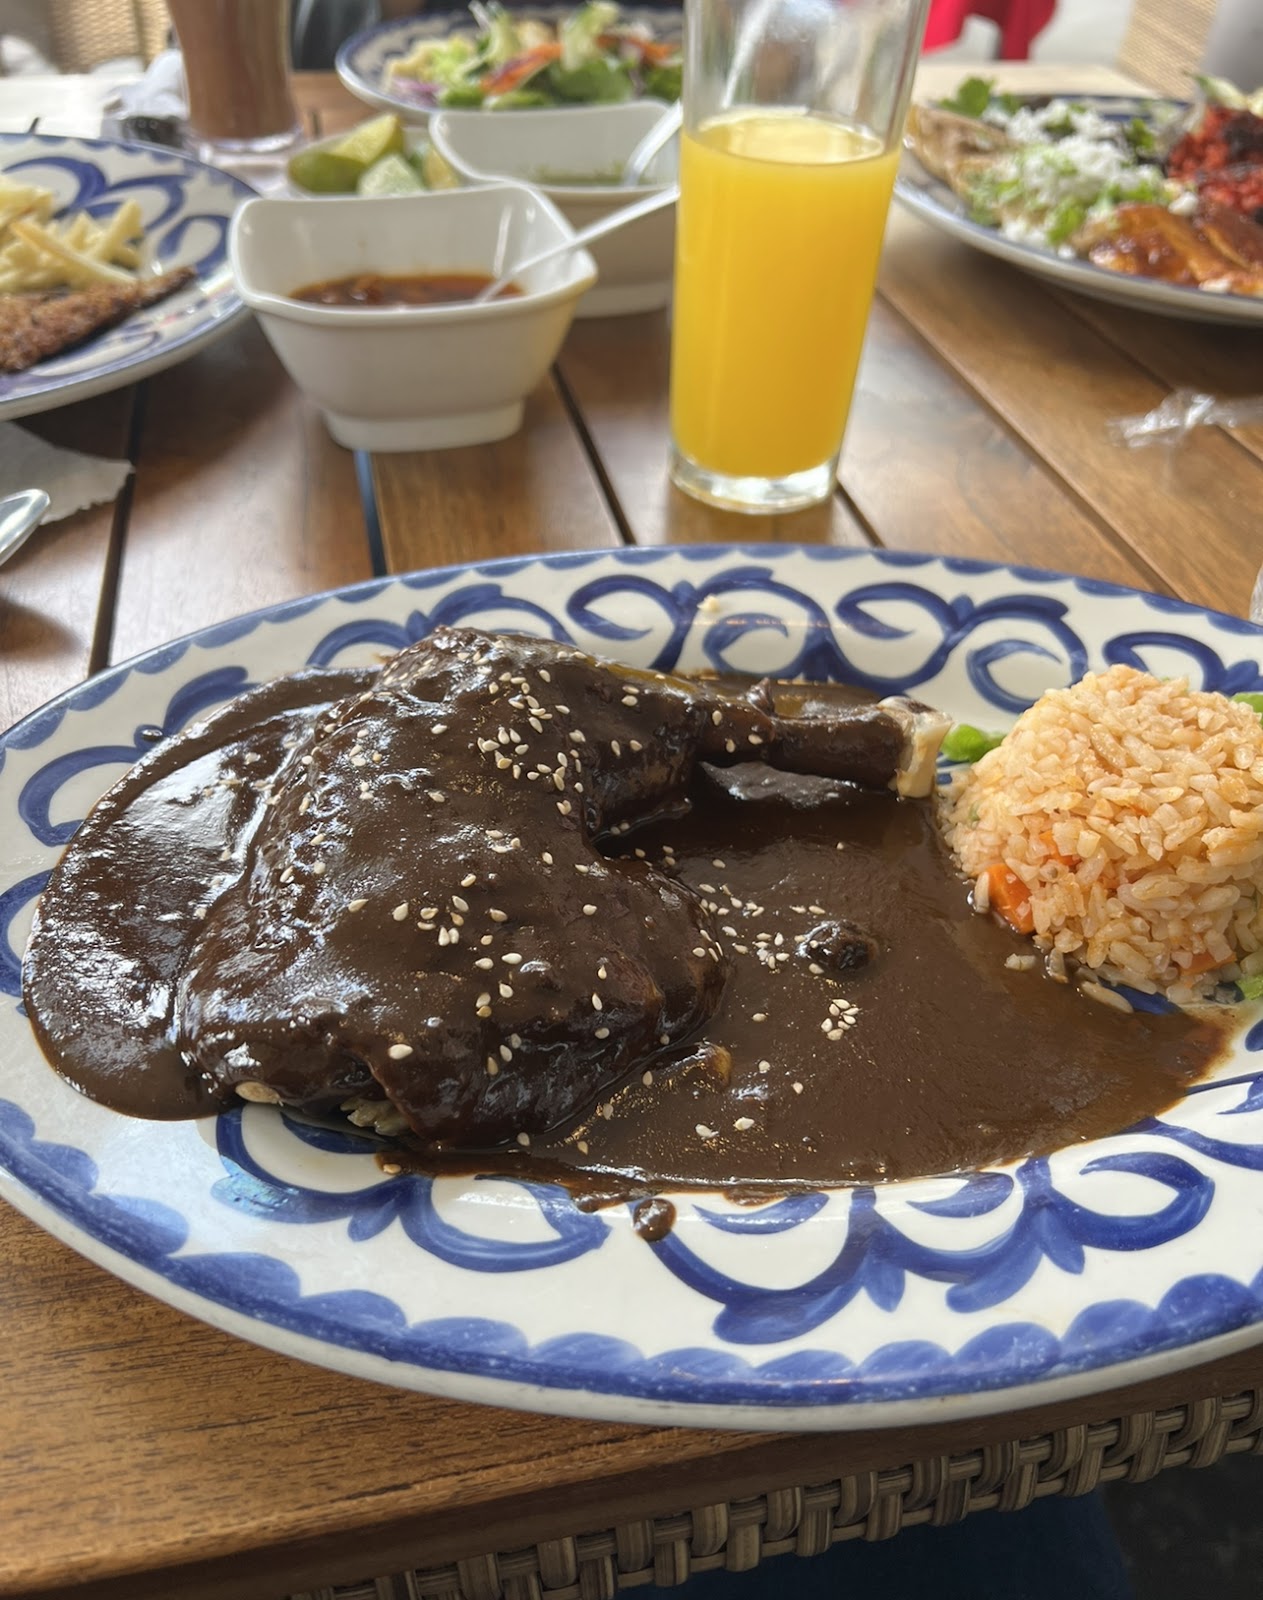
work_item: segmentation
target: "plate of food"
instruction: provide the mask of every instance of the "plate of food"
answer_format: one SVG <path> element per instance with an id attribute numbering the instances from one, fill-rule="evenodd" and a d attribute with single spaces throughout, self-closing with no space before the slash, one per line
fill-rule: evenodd
<path id="1" fill-rule="evenodd" d="M 997 92 L 990 79 L 970 78 L 948 100 L 911 107 L 906 156 L 894 188 L 897 199 L 923 219 L 971 245 L 1052 281 L 1101 299 L 1188 319 L 1256 324 L 1263 319 L 1263 103 L 1218 80 L 1202 79 L 1193 104 L 1133 96 L 1015 96 Z"/>
<path id="2" fill-rule="evenodd" d="M 227 1332 L 351 1375 L 476 1401 L 593 1417 L 745 1428 L 842 1428 L 941 1420 L 1068 1398 L 1210 1359 L 1263 1338 L 1263 912 L 1263 634 L 1248 623 L 1158 597 L 1048 572 L 889 552 L 748 546 L 565 554 L 416 573 L 284 604 L 196 634 L 97 675 L 0 737 L 0 1195 L 106 1269 Z"/>
<path id="3" fill-rule="evenodd" d="M 337 54 L 336 68 L 346 88 L 366 102 L 422 123 L 435 108 L 505 110 L 610 103 L 640 98 L 674 101 L 680 96 L 682 15 L 679 10 L 625 8 L 606 0 L 591 0 L 580 6 L 511 7 L 475 0 L 468 12 L 424 15 L 382 24 L 347 39 Z"/>
<path id="4" fill-rule="evenodd" d="M 17 418 L 119 387 L 174 364 L 224 332 L 244 310 L 226 265 L 227 226 L 237 205 L 252 192 L 243 182 L 174 151 L 139 144 L 36 134 L 0 134 L 0 418 Z"/>

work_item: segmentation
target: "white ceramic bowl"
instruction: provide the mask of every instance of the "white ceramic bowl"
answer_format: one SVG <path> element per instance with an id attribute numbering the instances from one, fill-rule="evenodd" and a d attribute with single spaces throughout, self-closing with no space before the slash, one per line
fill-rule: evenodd
<path id="1" fill-rule="evenodd" d="M 440 111 L 431 116 L 428 135 L 439 152 L 462 178 L 474 184 L 507 179 L 531 184 L 540 189 L 577 230 L 650 192 L 676 182 L 679 150 L 674 142 L 657 155 L 646 174 L 646 186 L 629 189 L 614 184 L 566 183 L 557 179 L 574 174 L 605 174 L 621 169 L 637 144 L 667 110 L 663 102 L 646 100 L 621 104 L 524 111 L 505 116 L 478 111 Z M 675 212 L 670 207 L 593 244 L 592 251 L 599 270 L 599 284 L 584 297 L 577 314 L 580 318 L 657 310 L 669 302 L 672 284 Z"/>
<path id="2" fill-rule="evenodd" d="M 504 439 L 521 425 L 524 399 L 545 375 L 569 328 L 578 299 L 596 280 L 595 263 L 582 248 L 522 274 L 520 296 L 488 303 L 370 309 L 306 304 L 290 297 L 300 286 L 366 272 L 400 275 L 453 272 L 499 274 L 523 258 L 574 234 L 547 198 L 521 185 L 503 184 L 401 198 L 258 199 L 247 202 L 234 216 L 229 239 L 229 258 L 242 298 L 257 314 L 266 335 L 295 382 L 319 404 L 333 438 L 347 447 L 381 451 L 443 448 Z"/>

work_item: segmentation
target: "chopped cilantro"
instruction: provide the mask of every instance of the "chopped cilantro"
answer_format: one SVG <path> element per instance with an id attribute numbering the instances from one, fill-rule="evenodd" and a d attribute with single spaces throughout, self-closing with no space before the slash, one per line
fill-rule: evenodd
<path id="1" fill-rule="evenodd" d="M 941 100 L 940 105 L 942 109 L 967 117 L 981 118 L 989 108 L 993 99 L 994 80 L 975 76 L 963 81 L 952 98 Z"/>
<path id="2" fill-rule="evenodd" d="M 1000 733 L 988 733 L 966 724 L 957 724 L 949 732 L 942 744 L 942 755 L 951 762 L 973 763 L 1002 742 L 1004 735 Z"/>
<path id="3" fill-rule="evenodd" d="M 1253 1001 L 1263 998 L 1263 976 L 1251 976 L 1238 979 L 1236 985 L 1243 1001 Z"/>

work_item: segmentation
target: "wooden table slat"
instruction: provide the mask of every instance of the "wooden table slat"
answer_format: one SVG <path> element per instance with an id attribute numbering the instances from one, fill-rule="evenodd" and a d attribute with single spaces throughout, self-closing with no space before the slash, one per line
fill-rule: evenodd
<path id="1" fill-rule="evenodd" d="M 1057 301 L 1027 275 L 927 229 L 896 207 L 892 212 L 880 281 L 884 297 L 911 317 L 940 354 L 1116 535 L 1123 547 L 1166 588 L 1194 602 L 1244 612 L 1257 569 L 1256 463 L 1238 443 L 1210 428 L 1193 433 L 1180 451 L 1158 460 L 1154 452 L 1125 450 L 1109 437 L 1109 419 L 1147 412 L 1169 391 L 1085 323 L 1066 316 Z"/>
<path id="2" fill-rule="evenodd" d="M 1132 584 L 1149 576 L 1145 565 L 1128 556 L 1032 449 L 1012 434 L 957 373 L 942 361 L 901 314 L 879 297 L 871 315 L 841 467 L 842 486 L 887 548 L 1023 563 L 1031 562 L 1030 528 L 1037 523 L 1059 566 L 1094 577 Z"/>
<path id="3" fill-rule="evenodd" d="M 561 396 L 552 382 L 545 382 L 528 400 L 524 429 L 500 443 L 442 452 L 383 454 L 373 457 L 373 474 L 387 564 L 393 572 L 528 553 L 619 546 L 621 534 Z"/>
<path id="4" fill-rule="evenodd" d="M 53 696 L 83 679 L 93 669 L 94 643 L 100 652 L 108 638 L 113 595 L 114 530 L 120 503 L 112 502 L 42 526 L 0 572 L 0 727 L 7 727 Z M 130 388 L 26 419 L 21 426 L 57 445 L 116 460 L 127 459 L 136 392 Z M 126 486 L 121 501 L 131 492 Z"/>
<path id="5" fill-rule="evenodd" d="M 123 659 L 182 633 L 282 600 L 370 577 L 372 566 L 353 456 L 333 443 L 313 406 L 296 392 L 256 326 L 250 323 L 194 360 L 151 379 L 135 492 L 123 556 L 111 658 Z"/>

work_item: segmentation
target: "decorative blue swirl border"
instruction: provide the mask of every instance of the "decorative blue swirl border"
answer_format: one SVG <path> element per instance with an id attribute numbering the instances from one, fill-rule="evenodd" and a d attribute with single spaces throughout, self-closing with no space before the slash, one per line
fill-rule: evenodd
<path id="1" fill-rule="evenodd" d="M 952 1351 L 931 1340 L 899 1340 L 856 1362 L 837 1350 L 805 1348 L 757 1362 L 741 1351 L 804 1338 L 861 1295 L 886 1312 L 899 1304 L 909 1275 L 947 1285 L 947 1308 L 965 1313 L 997 1309 L 1025 1285 L 1042 1262 L 1078 1275 L 1090 1250 L 1126 1255 L 1188 1236 L 1206 1219 L 1216 1186 L 1204 1163 L 1263 1173 L 1263 1148 L 1152 1118 L 1131 1132 L 1167 1143 L 1168 1149 L 1114 1151 L 1087 1162 L 1080 1171 L 1143 1175 L 1166 1194 L 1159 1208 L 1139 1216 L 1095 1212 L 1059 1192 L 1045 1160 L 970 1176 L 951 1196 L 912 1207 L 930 1216 L 982 1218 L 1020 1195 L 1018 1214 L 998 1236 L 964 1252 L 919 1245 L 881 1214 L 873 1189 L 855 1189 L 834 1260 L 801 1286 L 774 1291 L 715 1270 L 692 1245 L 704 1234 L 677 1232 L 651 1249 L 670 1277 L 713 1304 L 715 1345 L 646 1356 L 628 1341 L 579 1330 L 532 1346 L 520 1330 L 500 1319 L 458 1317 L 412 1323 L 389 1296 L 355 1291 L 303 1296 L 292 1268 L 268 1254 L 180 1254 L 189 1236 L 183 1216 L 164 1204 L 96 1193 L 98 1174 L 87 1152 L 38 1140 L 27 1112 L 0 1099 L 0 1155 L 17 1181 L 83 1232 L 183 1291 L 276 1328 L 425 1370 L 499 1378 L 562 1390 L 720 1406 L 818 1407 L 978 1393 L 1116 1365 L 1263 1322 L 1263 1271 L 1244 1284 L 1212 1272 L 1179 1279 L 1153 1308 L 1125 1297 L 1089 1305 L 1060 1337 L 1031 1321 L 997 1322 Z M 1259 688 L 1258 631 L 1237 619 L 1111 585 L 1034 570 L 900 553 L 748 546 L 599 552 L 525 558 L 380 580 L 262 610 L 165 646 L 98 676 L 0 736 L 0 771 L 8 751 L 35 749 L 55 733 L 69 711 L 100 707 L 136 672 L 153 677 L 177 664 L 190 649 L 222 646 L 335 601 L 362 613 L 325 630 L 308 654 L 316 664 L 366 644 L 396 648 L 437 625 L 490 613 L 565 637 L 571 629 L 643 653 L 649 635 L 616 616 L 620 595 L 650 601 L 670 624 L 650 642 L 653 665 L 674 666 L 693 627 L 706 621 L 705 657 L 720 667 L 755 629 L 787 631 L 780 617 L 753 610 L 707 616 L 715 597 L 775 595 L 795 612 L 794 670 L 864 680 L 883 691 L 931 680 L 952 651 L 965 648 L 970 686 L 999 711 L 1020 709 L 994 671 L 1016 651 L 1048 655 L 1074 676 L 1089 662 L 1058 584 L 1088 596 L 1138 599 L 1156 624 L 1093 643 L 1096 658 L 1143 663 L 1145 650 L 1178 651 L 1209 687 Z M 439 1216 L 428 1179 L 408 1177 L 342 1194 L 300 1187 L 268 1171 L 242 1138 L 240 1112 L 220 1118 L 216 1131 L 223 1174 L 213 1194 L 222 1205 L 292 1225 L 345 1220 L 349 1241 L 367 1241 L 395 1222 L 418 1250 L 466 1271 L 501 1274 L 545 1269 L 602 1250 L 611 1223 L 578 1212 L 560 1191 L 525 1183 L 549 1236 L 524 1247 L 470 1235 Z M 246 668 L 212 665 L 180 684 L 158 723 L 136 727 L 131 743 L 89 747 L 55 757 L 22 783 L 18 811 L 31 836 L 51 847 L 69 837 L 77 824 L 53 823 L 54 799 L 67 779 L 95 765 L 124 763 L 246 685 Z M 938 641 L 897 678 L 865 673 L 837 635 L 878 640 L 911 637 L 881 617 L 884 604 L 913 608 Z M 699 1226 L 730 1234 L 786 1234 L 812 1220 L 828 1197 L 815 1194 L 735 1216 L 699 1207 Z M 875 575 L 829 601 L 780 577 L 789 556 L 815 563 L 859 562 Z M 40 872 L 0 888 L 0 989 L 17 994 L 18 970 L 6 931 L 44 881 Z M 513 591 L 512 578 L 539 569 L 570 575 L 570 588 L 553 610 Z M 999 573 L 1015 585 L 1012 595 L 973 602 L 947 580 Z M 418 604 L 399 622 L 362 612 L 390 586 L 414 593 Z M 355 1137 L 290 1126 L 293 1137 L 332 1156 L 361 1152 Z M 1242 1100 L 1220 1116 L 1263 1110 L 1263 1073 L 1245 1073 Z M 975 632 L 1013 623 L 1020 633 L 970 644 Z M 1246 1037 L 1246 1051 L 1263 1050 L 1263 1023 Z M 666 584 L 651 581 L 664 562 L 675 568 Z M 1197 618 L 1200 639 L 1177 627 Z"/>

